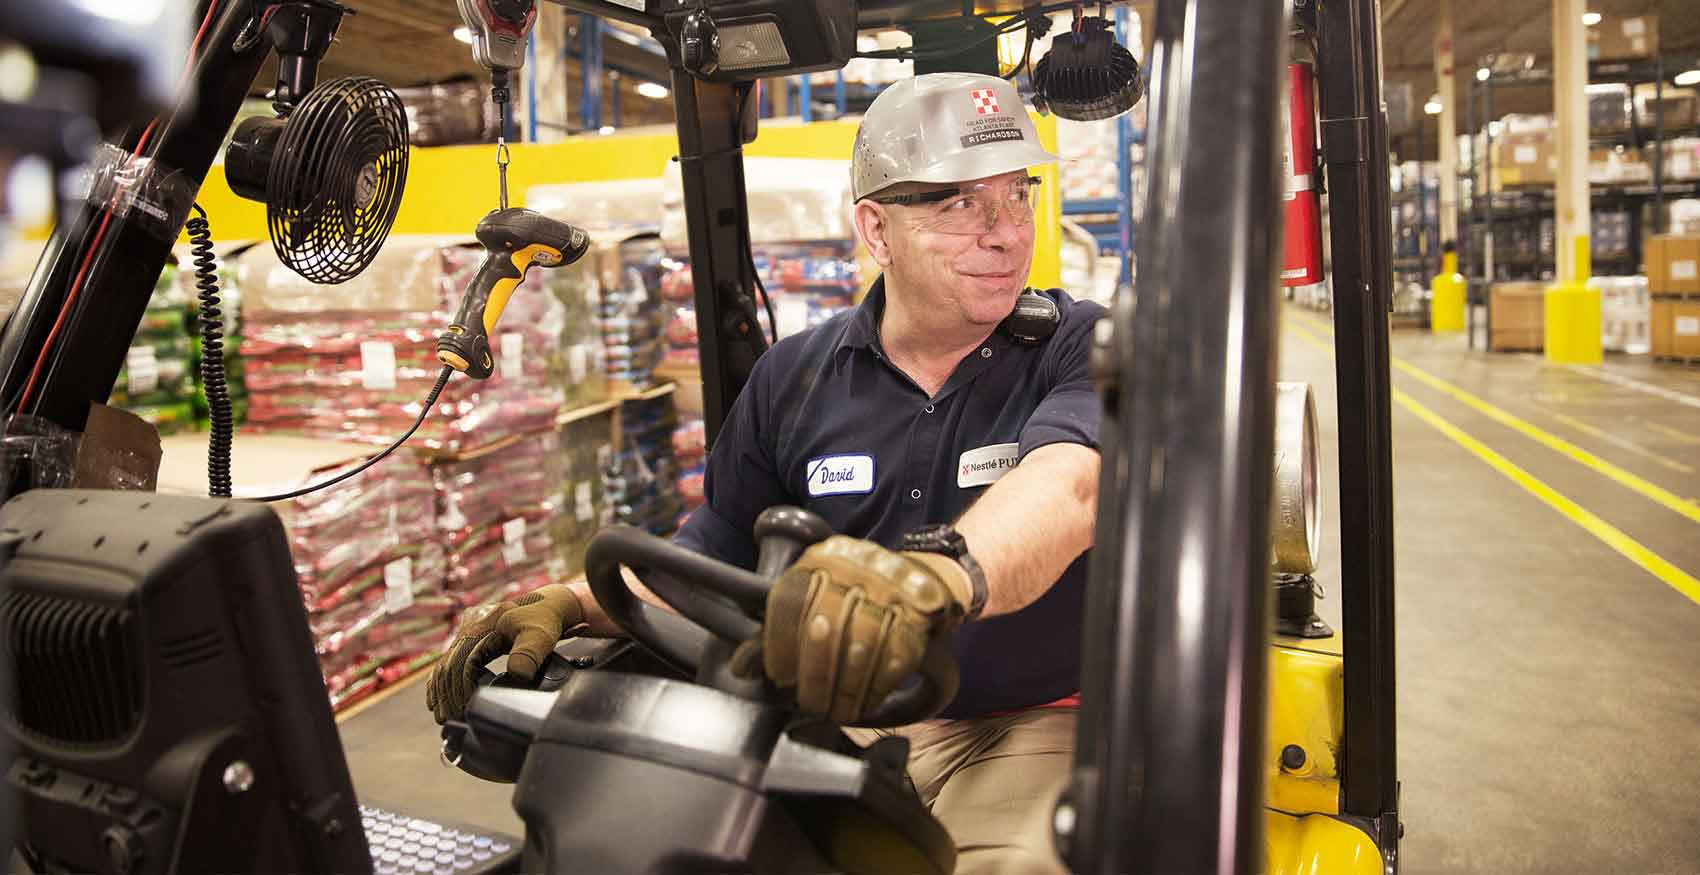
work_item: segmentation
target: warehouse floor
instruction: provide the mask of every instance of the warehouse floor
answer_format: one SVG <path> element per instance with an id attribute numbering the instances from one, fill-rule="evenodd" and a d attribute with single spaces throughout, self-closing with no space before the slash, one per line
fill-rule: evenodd
<path id="1" fill-rule="evenodd" d="M 1404 872 L 1700 874 L 1700 620 L 1700 373 L 1616 357 L 1597 367 L 1554 366 L 1537 356 L 1469 352 L 1462 338 L 1400 332 L 1394 339 L 1394 406 L 1398 595 L 1398 693 Z M 437 729 L 423 705 L 423 685 L 415 682 L 355 713 L 340 727 L 362 802 L 517 833 L 522 830 L 510 807 L 511 787 L 483 783 L 436 765 Z M 1282 376 L 1313 382 L 1323 425 L 1326 482 L 1337 485 L 1330 324 L 1326 315 L 1287 309 Z M 1337 537 L 1325 543 L 1323 615 L 1339 625 Z"/>

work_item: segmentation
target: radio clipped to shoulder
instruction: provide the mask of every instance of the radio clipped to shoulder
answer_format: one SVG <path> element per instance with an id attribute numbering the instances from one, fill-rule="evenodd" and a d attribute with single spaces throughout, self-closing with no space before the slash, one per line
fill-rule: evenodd
<path id="1" fill-rule="evenodd" d="M 1020 295 L 1012 312 L 1000 324 L 999 329 L 1017 343 L 1032 346 L 1040 345 L 1054 334 L 1060 322 L 1060 309 L 1054 299 L 1032 288 L 1026 288 Z M 1045 291 L 1060 291 L 1054 289 Z"/>

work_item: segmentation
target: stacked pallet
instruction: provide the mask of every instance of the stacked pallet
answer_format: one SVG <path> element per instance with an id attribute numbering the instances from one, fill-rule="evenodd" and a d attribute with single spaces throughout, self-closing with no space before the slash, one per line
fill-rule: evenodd
<path id="1" fill-rule="evenodd" d="M 1700 234 L 1667 234 L 1648 237 L 1645 256 L 1651 304 L 1650 323 L 1651 354 L 1657 360 L 1700 363 Z"/>

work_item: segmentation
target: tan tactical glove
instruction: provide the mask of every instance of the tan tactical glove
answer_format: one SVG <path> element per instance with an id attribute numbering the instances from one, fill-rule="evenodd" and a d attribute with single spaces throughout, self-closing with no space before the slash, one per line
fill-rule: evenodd
<path id="1" fill-rule="evenodd" d="M 957 627 L 964 613 L 959 597 L 929 563 L 885 549 L 869 541 L 836 535 L 810 547 L 784 572 L 769 593 L 762 637 L 762 664 L 769 679 L 782 687 L 796 686 L 799 707 L 841 723 L 852 723 L 870 713 L 917 669 L 932 639 Z"/>
<path id="2" fill-rule="evenodd" d="M 461 718 L 476 688 L 478 671 L 506 650 L 508 654 L 507 674 L 528 682 L 561 639 L 584 623 L 584 612 L 576 595 L 564 584 L 551 584 L 512 600 L 467 610 L 451 644 L 433 669 L 428 681 L 426 703 L 439 724 Z"/>

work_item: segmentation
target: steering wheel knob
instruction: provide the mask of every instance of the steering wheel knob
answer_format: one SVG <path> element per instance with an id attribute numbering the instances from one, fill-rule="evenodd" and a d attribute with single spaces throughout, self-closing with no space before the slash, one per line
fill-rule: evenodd
<path id="1" fill-rule="evenodd" d="M 817 514 L 794 506 L 775 506 L 767 509 L 758 516 L 753 529 L 759 552 L 757 574 L 773 580 L 795 561 L 804 549 L 831 536 L 834 532 L 830 524 Z"/>

